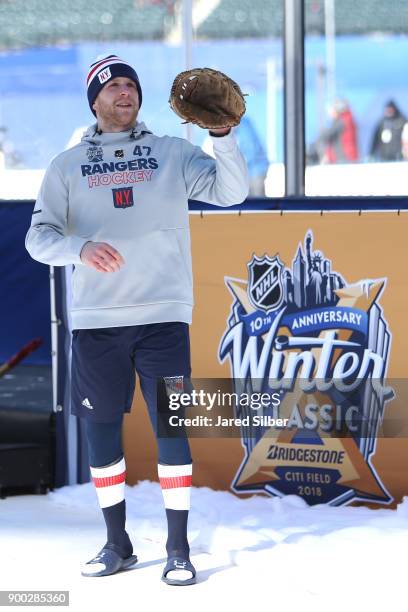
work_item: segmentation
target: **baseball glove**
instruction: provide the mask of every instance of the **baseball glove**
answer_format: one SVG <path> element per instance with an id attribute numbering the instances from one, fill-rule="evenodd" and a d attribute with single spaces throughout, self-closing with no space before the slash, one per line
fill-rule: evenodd
<path id="1" fill-rule="evenodd" d="M 239 123 L 246 110 L 244 95 L 237 83 L 221 72 L 210 68 L 198 68 L 185 71 L 176 76 L 171 89 L 169 103 L 174 112 L 183 119 L 185 123 L 191 122 L 205 129 L 212 129 L 232 127 Z"/>

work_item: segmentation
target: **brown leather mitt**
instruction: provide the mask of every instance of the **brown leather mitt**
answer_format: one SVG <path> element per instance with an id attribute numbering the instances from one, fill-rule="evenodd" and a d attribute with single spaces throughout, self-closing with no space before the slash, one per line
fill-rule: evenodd
<path id="1" fill-rule="evenodd" d="M 191 122 L 205 129 L 212 129 L 232 127 L 239 123 L 246 110 L 244 96 L 238 84 L 222 72 L 208 68 L 197 68 L 182 72 L 176 76 L 171 89 L 169 103 L 174 112 L 183 119 L 185 123 Z"/>

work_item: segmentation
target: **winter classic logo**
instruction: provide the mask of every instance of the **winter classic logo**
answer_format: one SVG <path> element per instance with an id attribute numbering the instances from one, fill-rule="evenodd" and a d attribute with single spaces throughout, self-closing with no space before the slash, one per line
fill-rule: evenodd
<path id="1" fill-rule="evenodd" d="M 94 146 L 92 146 L 87 148 L 87 155 L 89 162 L 98 162 L 103 161 L 103 151 L 102 147 Z"/>
<path id="2" fill-rule="evenodd" d="M 269 406 L 263 409 L 262 415 L 289 419 L 287 426 L 279 429 L 253 425 L 240 429 L 245 457 L 234 479 L 233 489 L 238 492 L 262 491 L 278 496 L 289 494 L 301 495 L 310 503 L 344 504 L 356 499 L 390 503 L 392 499 L 381 482 L 372 464 L 376 446 L 377 433 L 386 402 L 392 398 L 392 391 L 383 385 L 387 369 L 391 336 L 379 301 L 387 279 L 365 280 L 350 284 L 332 268 L 332 262 L 321 253 L 312 249 L 313 235 L 310 230 L 300 245 L 289 269 L 276 256 L 253 257 L 248 264 L 248 281 L 226 278 L 226 283 L 234 299 L 227 329 L 221 341 L 219 355 L 221 361 L 229 358 L 236 393 L 280 392 L 281 400 L 280 407 Z M 238 406 L 235 411 L 238 418 L 247 416 L 248 408 Z"/>

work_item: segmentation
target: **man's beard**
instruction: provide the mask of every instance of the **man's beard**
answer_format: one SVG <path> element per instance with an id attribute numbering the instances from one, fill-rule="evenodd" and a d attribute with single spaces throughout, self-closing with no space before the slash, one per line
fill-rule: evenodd
<path id="1" fill-rule="evenodd" d="M 102 109 L 102 113 L 100 113 L 99 118 L 103 123 L 108 124 L 120 126 L 133 126 L 136 121 L 138 113 L 138 109 L 133 107 L 131 113 L 123 113 L 119 110 L 115 109 Z"/>

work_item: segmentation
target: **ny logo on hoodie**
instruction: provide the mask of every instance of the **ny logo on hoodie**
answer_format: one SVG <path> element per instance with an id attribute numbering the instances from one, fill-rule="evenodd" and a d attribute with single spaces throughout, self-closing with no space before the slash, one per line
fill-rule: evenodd
<path id="1" fill-rule="evenodd" d="M 113 199 L 115 209 L 116 208 L 122 208 L 130 207 L 134 205 L 133 192 L 133 187 L 128 188 L 124 188 L 112 189 Z"/>

